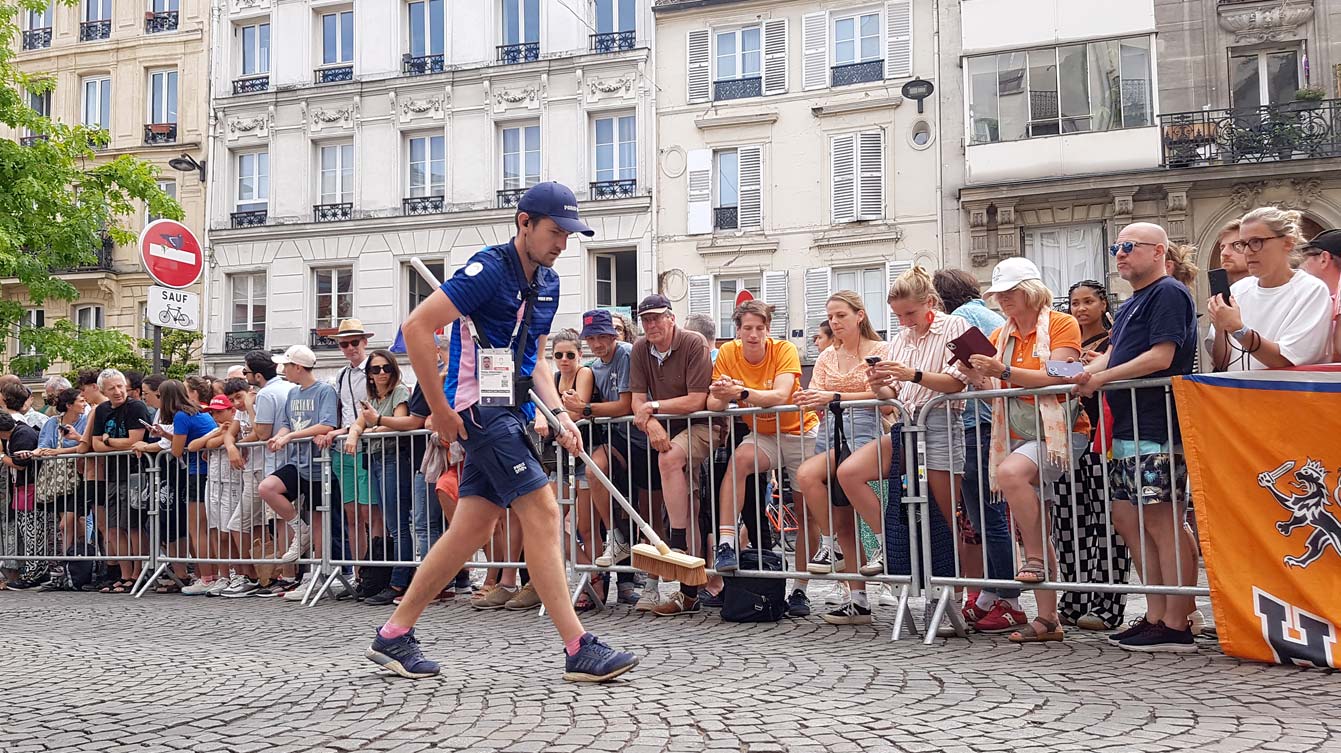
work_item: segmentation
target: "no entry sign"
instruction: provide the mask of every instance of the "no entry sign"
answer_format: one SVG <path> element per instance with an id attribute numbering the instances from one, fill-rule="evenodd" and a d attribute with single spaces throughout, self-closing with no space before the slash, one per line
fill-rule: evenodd
<path id="1" fill-rule="evenodd" d="M 159 284 L 171 288 L 183 288 L 194 284 L 199 278 L 203 269 L 203 255 L 199 242 L 191 231 L 179 222 L 167 219 L 160 219 L 152 222 L 144 228 L 139 237 L 139 246 L 142 262 L 149 275 Z"/>

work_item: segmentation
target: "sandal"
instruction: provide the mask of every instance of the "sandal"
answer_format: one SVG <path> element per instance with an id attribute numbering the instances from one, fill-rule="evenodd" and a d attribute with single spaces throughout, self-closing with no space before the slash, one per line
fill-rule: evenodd
<path id="1" fill-rule="evenodd" d="M 180 593 L 182 587 L 175 582 L 170 582 L 162 585 L 162 583 L 155 588 L 154 593 L 159 594 L 173 594 Z"/>
<path id="2" fill-rule="evenodd" d="M 110 593 L 115 594 L 127 594 L 132 590 L 135 584 L 133 581 L 120 581 L 113 585 Z"/>
<path id="3" fill-rule="evenodd" d="M 1018 582 L 1030 584 L 1037 584 L 1045 582 L 1047 574 L 1045 567 L 1045 561 L 1040 557 L 1026 557 L 1025 563 L 1016 574 L 1014 579 Z"/>
<path id="4" fill-rule="evenodd" d="M 578 599 L 574 604 L 574 610 L 579 613 L 589 611 L 595 608 L 595 606 L 588 593 L 585 591 L 579 595 Z"/>
<path id="5" fill-rule="evenodd" d="M 1065 636 L 1057 623 L 1040 617 L 1037 617 L 1029 623 L 1027 632 L 1014 631 L 1008 636 L 1008 640 L 1014 643 L 1051 642 L 1061 642 Z M 1045 628 L 1041 632 L 1038 627 Z"/>

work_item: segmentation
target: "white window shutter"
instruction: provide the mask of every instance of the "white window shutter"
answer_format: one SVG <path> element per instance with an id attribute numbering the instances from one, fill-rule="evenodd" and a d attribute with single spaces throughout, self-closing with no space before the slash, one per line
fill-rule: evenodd
<path id="1" fill-rule="evenodd" d="M 876 220 L 884 218 L 884 132 L 876 130 L 857 134 L 858 169 L 857 185 L 858 183 L 857 218 L 863 220 Z"/>
<path id="2" fill-rule="evenodd" d="M 738 149 L 739 187 L 739 202 L 738 215 L 740 228 L 757 228 L 762 226 L 762 147 L 757 146 L 743 146 Z"/>
<path id="3" fill-rule="evenodd" d="M 826 305 L 831 292 L 832 273 L 829 267 L 806 269 L 804 281 L 805 329 L 806 334 L 805 357 L 812 360 L 820 354 L 813 341 L 813 337 L 819 330 L 819 325 L 827 319 Z"/>
<path id="4" fill-rule="evenodd" d="M 688 31 L 687 38 L 687 99 L 688 103 L 705 102 L 711 100 L 711 31 L 706 29 Z"/>
<path id="5" fill-rule="evenodd" d="M 702 314 L 713 316 L 713 279 L 711 275 L 694 275 L 688 277 L 689 285 L 689 315 Z"/>
<path id="6" fill-rule="evenodd" d="M 887 290 L 891 288 L 900 275 L 911 269 L 915 265 L 910 261 L 891 261 L 886 263 Z M 887 339 L 892 340 L 895 335 L 902 327 L 897 316 L 887 310 L 886 314 L 888 318 Z"/>
<path id="7" fill-rule="evenodd" d="M 788 19 L 782 18 L 769 20 L 763 23 L 763 74 L 762 91 L 764 95 L 774 95 L 786 93 L 788 86 L 787 82 L 788 64 L 787 48 L 788 34 Z"/>
<path id="8" fill-rule="evenodd" d="M 857 219 L 856 179 L 857 175 L 856 154 L 856 134 L 844 134 L 833 137 L 831 143 L 831 170 L 832 220 L 834 224 L 851 222 Z"/>
<path id="9" fill-rule="evenodd" d="M 829 82 L 828 59 L 828 14 L 824 12 L 807 14 L 803 18 L 803 89 L 808 90 L 826 88 Z"/>
<path id="10" fill-rule="evenodd" d="M 892 0 L 885 5 L 885 34 L 886 40 L 885 78 L 912 77 L 912 0 Z"/>
<path id="11" fill-rule="evenodd" d="M 688 203 L 687 233 L 692 235 L 712 232 L 713 224 L 711 201 L 712 201 L 712 149 L 697 149 L 687 151 Z"/>
<path id="12" fill-rule="evenodd" d="M 771 324 L 770 334 L 774 339 L 784 340 L 788 338 L 789 330 L 788 298 L 789 294 L 788 273 L 785 269 L 780 271 L 766 271 L 762 272 L 761 289 L 762 301 L 775 307 Z"/>

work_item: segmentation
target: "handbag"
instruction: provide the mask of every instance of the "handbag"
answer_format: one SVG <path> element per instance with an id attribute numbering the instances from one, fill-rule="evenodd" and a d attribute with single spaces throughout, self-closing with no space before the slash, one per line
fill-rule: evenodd
<path id="1" fill-rule="evenodd" d="M 843 424 L 843 408 L 838 401 L 830 402 L 828 409 L 833 422 L 831 449 L 835 454 L 835 460 L 828 484 L 830 492 L 831 504 L 835 506 L 850 506 L 850 501 L 838 481 L 836 473 L 837 468 L 853 453 L 846 439 Z"/>
<path id="2" fill-rule="evenodd" d="M 38 471 L 35 487 L 38 504 L 51 504 L 60 498 L 74 493 L 78 487 L 79 479 L 74 460 L 68 459 L 55 458 L 43 461 Z"/>

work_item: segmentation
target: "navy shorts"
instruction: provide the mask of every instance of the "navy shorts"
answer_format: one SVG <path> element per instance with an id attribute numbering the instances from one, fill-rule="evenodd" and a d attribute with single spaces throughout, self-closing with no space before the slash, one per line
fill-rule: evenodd
<path id="1" fill-rule="evenodd" d="M 507 508 L 515 500 L 549 484 L 549 477 L 526 434 L 524 415 L 517 409 L 474 406 L 462 413 L 468 438 L 461 441 L 466 453 L 459 489 L 459 497 L 475 496 L 482 497 L 503 508 Z"/>

